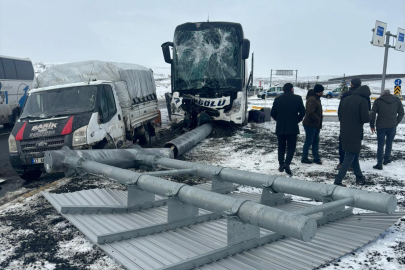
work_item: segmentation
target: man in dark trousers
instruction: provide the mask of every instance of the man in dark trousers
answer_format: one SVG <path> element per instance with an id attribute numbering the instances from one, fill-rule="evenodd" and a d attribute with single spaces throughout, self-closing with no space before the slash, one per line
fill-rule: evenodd
<path id="1" fill-rule="evenodd" d="M 368 86 L 361 86 L 348 97 L 341 101 L 338 112 L 340 124 L 340 136 L 345 157 L 337 175 L 336 174 L 334 185 L 346 186 L 342 184 L 342 182 L 349 168 L 352 167 L 356 176 L 356 184 L 361 185 L 367 184 L 360 168 L 359 160 L 359 156 L 361 148 L 361 144 L 363 137 L 363 125 L 371 120 L 371 117 L 369 113 L 367 98 L 370 98 L 371 92 Z"/>
<path id="2" fill-rule="evenodd" d="M 286 174 L 292 175 L 290 165 L 293 158 L 296 147 L 297 136 L 299 133 L 299 129 L 298 125 L 302 120 L 305 114 L 305 110 L 301 96 L 295 95 L 293 85 L 290 83 L 286 83 L 283 88 L 284 94 L 276 98 L 275 98 L 271 112 L 272 118 L 277 122 L 276 127 L 276 133 L 278 140 L 278 151 L 279 171 L 282 172 L 285 170 Z M 287 149 L 287 155 L 285 158 L 286 147 Z"/>
<path id="3" fill-rule="evenodd" d="M 350 89 L 341 96 L 341 102 L 347 97 L 349 96 L 361 86 L 361 79 L 359 78 L 353 78 L 351 81 Z M 339 136 L 339 164 L 338 164 L 336 169 L 339 170 L 343 162 L 345 154 L 342 147 L 341 139 Z M 368 107 L 370 111 L 371 109 L 371 102 L 369 97 L 366 99 L 368 103 Z"/>
<path id="4" fill-rule="evenodd" d="M 316 84 L 313 90 L 309 90 L 306 99 L 306 112 L 303 124 L 305 131 L 306 136 L 301 160 L 302 163 L 310 164 L 313 162 L 317 164 L 322 165 L 322 163 L 319 154 L 320 129 L 322 128 L 322 123 L 323 113 L 322 106 L 320 98 L 322 97 L 324 91 L 324 87 L 320 84 Z M 309 148 L 313 147 L 312 148 L 313 161 L 309 160 L 308 157 Z"/>
<path id="5" fill-rule="evenodd" d="M 392 145 L 394 138 L 396 134 L 396 127 L 401 121 L 404 116 L 404 109 L 401 101 L 398 97 L 391 94 L 389 90 L 384 90 L 380 97 L 374 102 L 372 110 L 372 118 L 370 124 L 370 128 L 373 134 L 375 131 L 375 122 L 377 129 L 377 139 L 378 143 L 377 154 L 377 165 L 373 166 L 374 169 L 383 170 L 383 164 L 386 165 L 391 162 L 390 156 L 391 156 Z M 386 144 L 385 155 L 384 152 L 384 144 Z M 378 114 L 377 121 L 376 120 L 376 114 Z M 383 153 L 385 158 L 383 160 Z"/>

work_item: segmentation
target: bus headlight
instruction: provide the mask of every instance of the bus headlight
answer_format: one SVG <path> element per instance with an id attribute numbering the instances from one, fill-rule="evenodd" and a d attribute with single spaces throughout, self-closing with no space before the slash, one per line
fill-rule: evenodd
<path id="1" fill-rule="evenodd" d="M 233 100 L 233 105 L 230 111 L 224 114 L 228 116 L 230 116 L 228 115 L 234 114 L 239 112 L 241 108 L 242 99 L 240 98 Z"/>
<path id="2" fill-rule="evenodd" d="M 74 131 L 73 135 L 73 139 L 72 146 L 78 146 L 83 145 L 87 143 L 87 125 L 86 125 Z"/>
<path id="3" fill-rule="evenodd" d="M 9 153 L 15 153 L 19 152 L 17 150 L 17 146 L 15 138 L 11 133 L 8 140 L 9 149 Z"/>

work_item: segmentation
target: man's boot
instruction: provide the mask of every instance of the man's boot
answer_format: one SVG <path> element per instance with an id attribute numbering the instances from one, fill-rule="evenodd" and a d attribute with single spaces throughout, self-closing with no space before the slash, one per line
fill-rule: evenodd
<path id="1" fill-rule="evenodd" d="M 374 185 L 374 183 L 372 182 L 366 182 L 366 177 L 364 176 L 356 176 L 356 184 L 359 185 Z"/>
<path id="2" fill-rule="evenodd" d="M 314 162 L 312 161 L 307 158 L 302 158 L 301 161 L 301 163 L 307 164 L 311 164 Z"/>
<path id="3" fill-rule="evenodd" d="M 289 165 L 285 163 L 284 162 L 283 168 L 287 174 L 290 174 L 288 175 L 292 176 L 292 172 Z"/>
<path id="4" fill-rule="evenodd" d="M 382 164 L 375 164 L 377 165 L 373 166 L 373 168 L 378 170 L 382 170 L 383 168 Z"/>

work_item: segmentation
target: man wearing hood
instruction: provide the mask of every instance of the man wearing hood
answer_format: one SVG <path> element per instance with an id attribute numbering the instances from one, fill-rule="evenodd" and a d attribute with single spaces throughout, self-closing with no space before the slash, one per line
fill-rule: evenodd
<path id="1" fill-rule="evenodd" d="M 375 125 L 376 123 L 377 133 L 378 146 L 377 153 L 377 165 L 373 166 L 374 169 L 383 170 L 383 164 L 386 165 L 392 161 L 390 159 L 392 147 L 392 143 L 396 134 L 396 127 L 401 121 L 404 115 L 404 109 L 401 100 L 397 97 L 391 94 L 389 90 L 384 90 L 380 97 L 374 102 L 372 110 L 372 118 L 370 124 L 370 128 L 373 134 L 375 131 Z M 385 153 L 383 160 L 384 145 L 386 143 Z M 376 114 L 378 114 L 377 121 L 376 120 Z"/>
<path id="2" fill-rule="evenodd" d="M 354 93 L 361 85 L 361 83 L 362 83 L 360 78 L 353 78 L 351 81 L 350 89 L 341 96 L 341 102 L 347 97 L 348 97 Z M 345 151 L 343 151 L 341 140 L 340 136 L 339 139 L 339 164 L 338 164 L 336 169 L 339 170 L 343 162 L 345 155 Z M 368 97 L 364 99 L 366 99 L 368 103 L 368 109 L 370 112 L 371 108 L 371 104 L 370 97 Z"/>
<path id="3" fill-rule="evenodd" d="M 306 99 L 306 110 L 305 117 L 303 121 L 303 125 L 305 130 L 306 136 L 305 142 L 303 147 L 303 151 L 301 161 L 303 163 L 310 164 L 313 162 L 320 165 L 322 164 L 319 154 L 319 138 L 320 130 L 322 127 L 322 122 L 323 114 L 322 105 L 320 99 L 322 96 L 324 91 L 324 87 L 320 84 L 316 84 L 313 90 L 309 90 Z M 311 146 L 312 148 L 313 161 L 308 159 L 308 153 Z"/>
<path id="4" fill-rule="evenodd" d="M 359 157 L 363 135 L 363 124 L 370 122 L 371 118 L 369 112 L 367 99 L 371 96 L 371 92 L 368 86 L 361 86 L 349 96 L 341 101 L 338 112 L 338 115 L 340 123 L 340 135 L 343 151 L 345 151 L 345 157 L 337 175 L 336 175 L 334 184 L 337 185 L 343 186 L 342 181 L 346 175 L 348 168 L 352 167 L 356 176 L 356 184 L 362 185 L 366 184 L 365 179 L 360 168 Z"/>

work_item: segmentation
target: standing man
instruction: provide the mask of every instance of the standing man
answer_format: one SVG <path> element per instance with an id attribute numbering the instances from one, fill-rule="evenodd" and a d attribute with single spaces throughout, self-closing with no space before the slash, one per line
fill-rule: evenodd
<path id="1" fill-rule="evenodd" d="M 359 156 L 361 148 L 361 144 L 363 137 L 363 127 L 364 123 L 368 123 L 371 119 L 369 112 L 367 99 L 370 97 L 371 93 L 368 86 L 361 86 L 348 97 L 341 101 L 338 112 L 340 124 L 340 136 L 345 157 L 337 175 L 336 175 L 334 184 L 337 185 L 343 186 L 342 181 L 346 175 L 348 168 L 352 167 L 356 176 L 356 184 L 361 185 L 367 184 L 360 168 L 359 160 Z"/>
<path id="2" fill-rule="evenodd" d="M 401 121 L 404 115 L 404 109 L 401 101 L 398 97 L 391 94 L 389 90 L 384 90 L 380 97 L 374 102 L 372 110 L 372 118 L 370 124 L 370 128 L 373 134 L 375 131 L 375 124 L 376 122 L 377 132 L 378 147 L 377 152 L 377 165 L 373 166 L 374 169 L 383 170 L 383 164 L 386 165 L 392 161 L 390 159 L 392 147 L 392 143 L 396 134 L 396 127 Z M 386 141 L 385 155 L 383 160 L 384 145 Z M 376 114 L 378 114 L 377 121 L 376 120 Z"/>
<path id="3" fill-rule="evenodd" d="M 353 94 L 361 85 L 361 79 L 359 78 L 353 78 L 351 81 L 351 83 L 349 91 L 343 93 L 343 94 L 341 97 L 341 102 L 347 97 Z M 341 139 L 339 136 L 339 164 L 338 164 L 336 169 L 339 170 L 343 162 L 345 154 L 342 147 Z M 366 99 L 368 103 L 368 107 L 370 111 L 371 109 L 371 102 L 369 97 Z"/>
<path id="4" fill-rule="evenodd" d="M 278 151 L 279 171 L 282 172 L 285 170 L 286 174 L 292 175 L 290 165 L 293 158 L 296 147 L 297 136 L 299 133 L 299 129 L 298 125 L 302 120 L 305 114 L 305 110 L 301 96 L 295 95 L 293 85 L 290 83 L 286 83 L 283 88 L 284 94 L 276 98 L 275 98 L 271 112 L 272 118 L 277 122 L 276 127 L 276 133 L 278 140 Z M 286 148 L 287 150 L 287 154 L 285 158 Z"/>
<path id="5" fill-rule="evenodd" d="M 306 136 L 304 145 L 303 150 L 301 162 L 303 163 L 310 164 L 313 162 L 317 164 L 322 165 L 319 154 L 319 138 L 320 130 L 322 127 L 322 123 L 323 113 L 322 106 L 320 98 L 322 97 L 324 91 L 324 87 L 319 84 L 315 84 L 314 90 L 310 90 L 307 95 L 305 117 L 303 121 L 303 125 L 305 130 Z M 308 153 L 311 146 L 312 148 L 313 161 L 308 159 Z"/>

